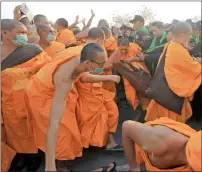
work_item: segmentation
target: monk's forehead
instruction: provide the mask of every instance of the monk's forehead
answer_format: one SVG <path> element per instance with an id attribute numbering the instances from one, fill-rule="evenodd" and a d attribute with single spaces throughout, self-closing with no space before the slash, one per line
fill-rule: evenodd
<path id="1" fill-rule="evenodd" d="M 16 22 L 14 25 L 14 29 L 13 30 L 21 32 L 27 31 L 27 29 L 25 25 L 19 22 Z"/>

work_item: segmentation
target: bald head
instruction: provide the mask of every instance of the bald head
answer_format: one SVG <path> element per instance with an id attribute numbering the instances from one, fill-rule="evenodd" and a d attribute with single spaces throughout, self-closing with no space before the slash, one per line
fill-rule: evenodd
<path id="1" fill-rule="evenodd" d="M 43 24 L 47 24 L 48 22 L 48 20 L 46 16 L 39 14 L 37 15 L 35 15 L 34 18 L 34 24 L 38 26 L 38 25 Z"/>
<path id="2" fill-rule="evenodd" d="M 1 22 L 1 30 L 4 30 L 12 32 L 12 30 L 18 27 L 24 27 L 24 25 L 20 22 L 16 20 L 10 19 L 2 19 Z"/>
<path id="3" fill-rule="evenodd" d="M 105 27 L 109 28 L 109 25 L 107 21 L 108 20 L 102 19 L 99 21 L 97 28 L 98 26 L 98 28 Z"/>
<path id="4" fill-rule="evenodd" d="M 111 37 L 112 35 L 112 33 L 110 29 L 106 27 L 105 27 L 100 28 L 104 31 L 105 37 L 107 39 Z"/>
<path id="5" fill-rule="evenodd" d="M 95 27 L 93 28 L 91 28 L 88 33 L 88 38 L 91 39 L 96 39 L 100 38 L 104 39 L 105 38 L 104 31 L 102 29 Z"/>
<path id="6" fill-rule="evenodd" d="M 81 59 L 80 57 L 81 62 L 90 61 L 94 61 L 98 60 L 99 56 L 103 56 L 103 60 L 105 59 L 104 56 L 105 52 L 103 48 L 97 44 L 95 43 L 90 43 L 85 46 L 84 47 L 81 52 Z"/>
<path id="7" fill-rule="evenodd" d="M 24 17 L 20 19 L 20 22 L 24 24 L 26 26 L 28 26 L 30 23 L 29 19 L 26 17 Z"/>
<path id="8" fill-rule="evenodd" d="M 64 28 L 68 28 L 68 21 L 64 18 L 59 18 L 56 22 L 56 23 L 54 24 L 59 25 Z"/>
<path id="9" fill-rule="evenodd" d="M 42 25 L 38 25 L 37 28 L 37 32 L 40 31 L 38 32 L 42 31 L 46 31 L 53 30 L 52 26 L 49 24 L 40 24 Z"/>
<path id="10" fill-rule="evenodd" d="M 173 31 L 173 35 L 176 36 L 180 36 L 181 34 L 192 33 L 192 28 L 190 24 L 186 22 L 179 22 L 174 26 Z"/>

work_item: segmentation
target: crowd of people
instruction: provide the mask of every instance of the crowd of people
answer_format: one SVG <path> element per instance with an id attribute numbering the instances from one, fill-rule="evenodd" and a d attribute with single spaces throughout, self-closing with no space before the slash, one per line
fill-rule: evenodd
<path id="1" fill-rule="evenodd" d="M 91 16 L 87 23 L 82 20 L 83 28 L 79 28 L 79 16 L 77 16 L 74 23 L 70 25 L 65 18 L 60 18 L 54 22 L 49 21 L 47 16 L 40 14 L 35 15 L 32 21 L 22 11 L 22 5 L 18 5 L 14 10 L 14 19 L 1 19 L 1 64 L 2 86 L 1 101 L 2 105 L 1 140 L 1 171 L 20 171 L 27 165 L 27 171 L 35 171 L 39 168 L 41 160 L 41 152 L 45 152 L 45 171 L 70 171 L 65 162 L 82 156 L 83 148 L 96 147 L 105 147 L 105 151 L 123 150 L 127 159 L 131 171 L 201 171 L 201 130 L 195 130 L 185 123 L 191 118 L 201 119 L 201 21 L 195 22 L 189 19 L 185 21 L 174 20 L 170 24 L 159 21 L 155 21 L 146 26 L 143 16 L 137 15 L 130 22 L 134 27 L 124 25 L 119 28 L 112 26 L 104 19 L 99 20 L 97 27 L 90 27 L 96 14 L 91 10 Z M 114 136 L 116 132 L 119 119 L 119 112 L 118 107 L 124 107 L 125 101 L 131 106 L 134 111 L 141 109 L 140 113 L 135 113 L 134 120 L 125 121 L 122 126 L 122 145 L 117 144 Z M 116 165 L 112 163 L 106 168 L 100 168 L 95 171 L 114 171 Z M 145 91 L 141 91 L 146 80 L 144 76 L 150 79 Z M 119 95 L 120 83 L 124 91 L 124 97 Z M 131 83 L 136 79 L 135 84 Z"/>

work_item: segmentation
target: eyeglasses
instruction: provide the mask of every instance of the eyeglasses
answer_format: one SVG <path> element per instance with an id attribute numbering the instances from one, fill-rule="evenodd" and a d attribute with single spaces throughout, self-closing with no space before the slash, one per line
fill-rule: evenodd
<path id="1" fill-rule="evenodd" d="M 105 61 L 101 63 L 91 60 L 89 60 L 89 61 L 98 65 L 99 65 L 99 66 L 101 69 L 104 65 L 106 61 Z"/>

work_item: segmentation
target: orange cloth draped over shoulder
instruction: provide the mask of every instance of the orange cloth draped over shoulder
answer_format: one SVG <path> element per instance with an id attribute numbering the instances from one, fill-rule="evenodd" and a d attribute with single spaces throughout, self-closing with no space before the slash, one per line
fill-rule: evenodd
<path id="1" fill-rule="evenodd" d="M 34 76 L 32 78 L 28 84 L 26 91 L 27 95 L 27 105 L 30 112 L 29 114 L 28 122 L 32 129 L 36 146 L 40 149 L 45 152 L 46 144 L 46 136 L 48 128 L 50 116 L 50 111 L 52 103 L 54 97 L 55 87 L 53 83 L 53 77 L 54 73 L 58 67 L 62 64 L 67 62 L 76 57 L 81 55 L 82 46 L 75 47 L 69 48 L 59 53 L 54 57 L 53 61 L 46 65 Z M 68 95 L 66 101 L 65 111 L 60 123 L 58 135 L 57 139 L 56 152 L 56 159 L 61 160 L 72 160 L 78 157 L 82 156 L 82 149 L 80 133 L 77 124 L 75 112 L 76 104 L 78 97 L 77 89 L 73 85 L 72 91 Z"/>
<path id="2" fill-rule="evenodd" d="M 126 97 L 129 103 L 133 108 L 135 110 L 138 106 L 140 104 L 142 105 L 143 109 L 146 109 L 147 105 L 148 105 L 149 101 L 148 99 L 138 95 L 136 92 L 136 91 L 131 85 L 128 80 L 127 80 L 123 77 L 124 84 Z M 116 61 L 122 60 L 126 60 L 132 57 L 134 57 L 139 53 L 140 53 L 142 49 L 136 44 L 134 43 L 130 43 L 129 47 L 128 52 L 126 55 L 122 56 L 120 56 L 119 52 L 117 50 L 110 56 L 109 63 L 112 63 Z M 144 63 L 142 62 L 132 62 L 133 66 L 134 66 L 139 69 L 141 68 L 147 72 L 149 72 L 148 71 Z M 140 103 L 140 97 L 141 98 L 141 101 Z"/>
<path id="3" fill-rule="evenodd" d="M 50 46 L 47 47 L 44 51 L 51 57 L 52 57 L 57 53 L 61 52 L 61 51 L 65 50 L 65 44 L 59 42 L 53 41 L 55 42 L 52 42 Z"/>
<path id="4" fill-rule="evenodd" d="M 2 114 L 5 130 L 6 138 L 6 143 L 13 149 L 18 153 L 37 153 L 38 150 L 34 143 L 33 136 L 28 133 L 30 127 L 27 123 L 27 119 L 28 113 L 26 108 L 24 94 L 25 96 L 25 89 L 29 80 L 31 76 L 35 74 L 42 66 L 51 61 L 51 59 L 44 51 L 38 55 L 34 57 L 30 60 L 24 63 L 14 67 L 3 70 L 1 74 L 2 76 Z"/>
<path id="5" fill-rule="evenodd" d="M 1 126 L 1 171 L 8 171 L 12 162 L 13 158 L 15 157 L 16 153 L 13 149 L 6 144 L 6 138 L 4 126 L 2 121 Z"/>
<path id="6" fill-rule="evenodd" d="M 117 43 L 116 38 L 115 40 L 112 36 L 108 38 L 108 40 L 107 38 L 105 43 L 104 46 L 108 53 L 108 57 L 109 56 L 117 49 Z"/>
<path id="7" fill-rule="evenodd" d="M 145 123 L 145 124 L 150 126 L 159 125 L 165 126 L 188 137 L 189 137 L 189 139 L 186 146 L 186 154 L 188 161 L 188 165 L 170 169 L 159 169 L 155 167 L 152 165 L 146 152 L 137 145 L 135 143 L 136 159 L 138 164 L 141 165 L 145 164 L 146 170 L 149 171 L 160 171 L 164 172 L 181 171 L 185 171 L 189 172 L 193 170 L 196 171 L 201 171 L 201 131 L 197 132 L 193 129 L 187 125 L 179 122 L 177 122 L 166 117 L 162 117 L 162 118 L 152 121 Z"/>
<path id="8" fill-rule="evenodd" d="M 76 112 L 77 116 L 77 120 L 79 127 L 81 135 L 82 143 L 83 147 L 88 148 L 91 144 L 91 146 L 102 147 L 106 144 L 107 140 L 107 137 L 109 132 L 114 133 L 116 130 L 118 122 L 118 109 L 116 104 L 114 100 L 115 94 L 106 90 L 102 88 L 102 82 L 98 83 L 82 83 L 79 79 L 75 84 L 77 88 L 79 96 L 77 104 L 77 110 Z"/>
<path id="9" fill-rule="evenodd" d="M 72 31 L 68 29 L 64 29 L 60 31 L 57 33 L 56 41 L 59 42 L 63 43 L 67 46 L 72 44 L 76 44 L 76 42 L 77 42 L 75 37 Z"/>
<path id="10" fill-rule="evenodd" d="M 192 98 L 194 93 L 200 85 L 201 83 L 201 64 L 193 60 L 188 51 L 181 45 L 178 43 L 172 42 L 168 45 L 167 43 L 168 48 L 167 50 L 164 70 L 165 70 L 165 75 L 169 88 L 176 94 L 181 97 L 184 97 L 184 104 L 182 108 L 181 115 L 178 115 L 178 114 L 167 109 L 158 104 L 155 100 L 151 100 L 150 104 L 148 105 L 147 112 L 145 119 L 147 121 L 155 120 L 156 119 L 162 117 L 167 117 L 176 121 L 184 123 L 191 117 L 192 113 L 192 109 L 190 103 L 191 98 Z M 162 54 L 165 52 L 166 49 L 164 47 L 164 51 Z M 160 60 L 162 58 L 161 54 Z"/>

